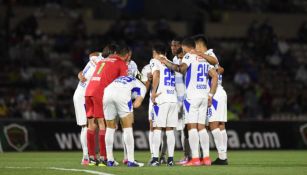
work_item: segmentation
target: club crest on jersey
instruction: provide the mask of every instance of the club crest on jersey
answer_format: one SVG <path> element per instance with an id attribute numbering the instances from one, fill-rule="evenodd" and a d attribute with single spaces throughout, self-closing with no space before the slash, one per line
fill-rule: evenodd
<path id="1" fill-rule="evenodd" d="M 300 127 L 300 132 L 303 140 L 306 146 L 307 146 L 307 123 L 303 125 Z"/>
<path id="2" fill-rule="evenodd" d="M 14 123 L 4 127 L 4 134 L 9 145 L 16 150 L 21 152 L 22 151 L 28 146 L 28 132 L 26 128 L 26 127 L 19 125 Z"/>

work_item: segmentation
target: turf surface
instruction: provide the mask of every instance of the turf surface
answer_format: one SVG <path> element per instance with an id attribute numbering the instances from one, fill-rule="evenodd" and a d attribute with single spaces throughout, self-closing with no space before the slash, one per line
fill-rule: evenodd
<path id="1" fill-rule="evenodd" d="M 80 165 L 80 160 L 81 152 L 39 152 L 13 153 L 0 153 L 0 175 L 24 175 L 28 174 L 35 175 L 82 175 L 91 174 L 91 172 L 77 172 L 81 170 L 92 170 L 97 174 L 98 172 L 119 175 L 212 175 L 220 175 L 224 174 L 231 175 L 269 175 L 273 174 L 280 175 L 287 175 L 291 174 L 298 175 L 307 175 L 307 151 L 230 151 L 228 156 L 230 165 L 226 166 L 215 166 L 207 167 L 203 166 L 199 167 L 180 167 L 182 166 L 166 167 L 165 165 L 158 167 L 154 167 L 128 168 L 122 164 L 118 167 L 84 167 Z M 135 156 L 138 161 L 147 163 L 149 155 L 149 152 L 136 152 Z M 122 156 L 122 152 L 116 152 L 115 157 L 120 163 Z M 213 160 L 216 156 L 216 151 L 210 152 Z M 180 158 L 182 153 L 176 152 L 175 158 Z M 66 171 L 56 169 L 52 169 L 52 167 L 69 169 Z M 78 169 L 74 171 L 70 169 Z"/>

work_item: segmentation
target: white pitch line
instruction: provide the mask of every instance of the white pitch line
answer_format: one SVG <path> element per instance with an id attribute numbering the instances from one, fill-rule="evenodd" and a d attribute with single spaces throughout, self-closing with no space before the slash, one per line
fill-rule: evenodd
<path id="1" fill-rule="evenodd" d="M 80 169 L 70 169 L 66 168 L 52 167 L 48 167 L 46 168 L 38 168 L 41 169 L 48 169 L 52 170 L 67 171 L 81 172 L 90 173 L 88 174 L 103 175 L 113 175 L 115 174 L 111 174 L 97 171 L 90 170 Z M 4 168 L 15 169 L 30 169 L 34 168 L 33 169 L 37 167 L 6 167 Z"/>
<path id="2" fill-rule="evenodd" d="M 68 171 L 83 172 L 89 173 L 89 174 L 104 175 L 112 175 L 114 174 L 105 173 L 97 171 L 90 170 L 78 169 L 70 169 L 64 168 L 52 167 L 47 168 L 50 169 L 55 170 Z"/>

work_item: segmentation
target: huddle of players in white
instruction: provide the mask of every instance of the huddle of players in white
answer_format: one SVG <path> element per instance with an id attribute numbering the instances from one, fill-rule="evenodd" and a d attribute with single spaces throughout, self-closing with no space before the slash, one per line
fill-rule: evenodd
<path id="1" fill-rule="evenodd" d="M 227 122 L 227 96 L 225 91 L 222 86 L 222 78 L 223 68 L 220 67 L 217 59 L 212 49 L 207 50 L 207 39 L 202 35 L 198 35 L 181 41 L 174 39 L 171 44 L 177 44 L 177 49 L 171 50 L 174 56 L 173 63 L 166 58 L 166 48 L 162 45 L 156 44 L 153 48 L 153 57 L 148 64 L 142 70 L 140 79 L 134 78 L 138 73 L 136 64 L 132 60 L 128 66 L 129 76 L 122 76 L 113 81 L 104 91 L 103 104 L 103 109 L 107 123 L 106 138 L 105 136 L 108 164 L 108 166 L 114 166 L 118 163 L 114 160 L 113 153 L 113 145 L 114 133 L 116 129 L 116 123 L 115 116 L 119 116 L 125 124 L 122 125 L 124 133 L 123 138 L 127 154 L 127 162 L 135 162 L 135 167 L 144 165 L 134 161 L 134 142 L 132 133 L 133 115 L 133 108 L 139 107 L 146 94 L 146 88 L 149 88 L 151 81 L 151 87 L 148 117 L 150 125 L 149 140 L 151 159 L 149 163 L 152 166 L 159 166 L 161 162 L 158 160 L 161 141 L 161 133 L 165 130 L 168 154 L 167 165 L 172 167 L 175 163 L 174 162 L 175 137 L 174 132 L 175 127 L 181 133 L 181 137 L 182 145 L 184 146 L 184 139 L 188 140 L 190 146 L 191 156 L 187 156 L 178 163 L 187 166 L 211 165 L 209 153 L 209 136 L 206 129 L 206 125 L 210 127 L 219 156 L 212 164 L 221 165 L 227 165 L 227 136 L 225 128 L 225 122 Z M 86 117 L 84 105 L 84 92 L 88 82 L 95 69 L 95 63 L 104 58 L 100 55 L 90 55 L 90 60 L 79 76 L 80 81 L 73 98 L 74 102 L 77 121 L 78 125 L 82 126 L 80 137 L 83 150 L 83 160 L 88 159 L 87 155 L 86 132 Z M 188 137 L 184 136 L 183 129 L 188 129 Z M 199 145 L 202 151 L 202 157 L 200 157 L 199 150 Z"/>

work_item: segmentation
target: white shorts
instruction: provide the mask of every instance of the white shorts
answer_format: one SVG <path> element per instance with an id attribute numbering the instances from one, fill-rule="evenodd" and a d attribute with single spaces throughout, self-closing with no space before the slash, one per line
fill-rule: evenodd
<path id="1" fill-rule="evenodd" d="M 112 120 L 116 119 L 116 116 L 119 116 L 121 118 L 125 117 L 129 114 L 133 112 L 133 106 L 131 98 L 131 96 L 129 97 L 121 94 L 121 93 L 109 91 L 106 88 L 104 92 L 103 103 L 103 110 L 105 118 L 105 120 Z"/>
<path id="2" fill-rule="evenodd" d="M 177 103 L 164 103 L 162 104 L 161 104 L 153 106 L 153 109 L 154 117 L 152 121 L 153 123 L 153 127 L 163 127 L 161 128 L 170 127 L 174 127 L 174 129 L 177 125 L 178 119 L 178 114 Z"/>
<path id="3" fill-rule="evenodd" d="M 83 89 L 80 89 L 84 87 L 82 87 L 78 86 L 74 93 L 73 98 L 73 100 L 75 111 L 77 125 L 82 126 L 87 124 L 86 110 L 85 107 L 85 99 L 84 95 L 85 93 Z"/>
<path id="4" fill-rule="evenodd" d="M 205 124 L 206 122 L 206 117 L 208 105 L 208 99 L 206 98 L 198 98 L 200 99 L 196 99 L 190 100 L 192 99 L 186 99 L 184 100 L 185 116 L 185 123 L 192 123 Z"/>
<path id="5" fill-rule="evenodd" d="M 209 109 L 208 107 L 207 117 L 209 122 L 214 122 L 218 121 L 219 122 L 227 122 L 227 95 L 225 91 L 222 86 L 218 86 L 217 90 L 213 98 L 211 107 Z"/>
<path id="6" fill-rule="evenodd" d="M 148 113 L 148 119 L 149 121 L 153 119 L 154 117 L 153 108 L 153 104 L 150 98 L 149 100 Z"/>

